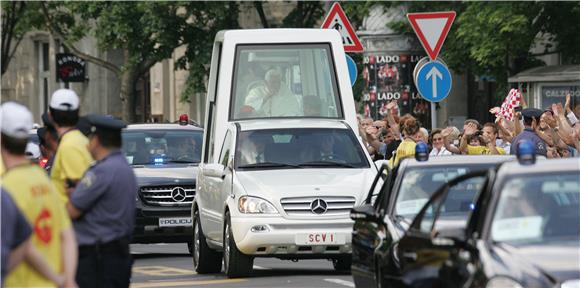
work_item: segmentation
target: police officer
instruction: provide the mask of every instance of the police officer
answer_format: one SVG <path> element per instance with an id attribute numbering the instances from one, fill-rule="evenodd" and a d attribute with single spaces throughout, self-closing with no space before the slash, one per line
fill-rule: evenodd
<path id="1" fill-rule="evenodd" d="M 87 171 L 71 195 L 67 208 L 72 219 L 79 245 L 79 259 L 76 279 L 80 287 L 128 287 L 131 273 L 132 260 L 129 249 L 130 238 L 132 234 L 135 220 L 135 200 L 137 188 L 136 179 L 133 171 L 120 149 L 122 145 L 121 130 L 126 126 L 122 121 L 101 115 L 88 115 L 91 126 L 89 137 L 89 150 L 96 162 Z"/>
<path id="2" fill-rule="evenodd" d="M 543 111 L 539 109 L 531 108 L 527 108 L 522 110 L 521 115 L 522 113 L 525 130 L 518 135 L 513 139 L 510 151 L 510 155 L 516 155 L 516 152 L 519 141 L 524 140 L 530 141 L 535 145 L 536 149 L 536 153 L 539 155 L 547 156 L 547 147 L 545 142 L 539 137 L 535 131 L 539 125 L 539 121 Z"/>

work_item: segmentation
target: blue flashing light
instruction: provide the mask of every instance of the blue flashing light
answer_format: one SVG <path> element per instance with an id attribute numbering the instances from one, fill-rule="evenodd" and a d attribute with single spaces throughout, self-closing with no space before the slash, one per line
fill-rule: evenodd
<path id="1" fill-rule="evenodd" d="M 535 163 L 536 161 L 536 149 L 534 145 L 531 141 L 526 140 L 522 140 L 517 143 L 517 148 L 516 152 L 517 158 L 520 164 L 525 165 L 531 165 Z"/>
<path id="2" fill-rule="evenodd" d="M 472 210 L 472 212 L 475 208 L 475 204 L 474 203 L 470 203 L 469 206 L 470 210 Z"/>
<path id="3" fill-rule="evenodd" d="M 154 158 L 154 164 L 157 165 L 162 165 L 164 161 L 164 159 L 162 158 Z"/>
<path id="4" fill-rule="evenodd" d="M 426 144 L 423 142 L 419 142 L 416 144 L 415 153 L 415 159 L 420 162 L 423 162 L 428 160 L 429 158 L 429 152 L 427 144 Z"/>

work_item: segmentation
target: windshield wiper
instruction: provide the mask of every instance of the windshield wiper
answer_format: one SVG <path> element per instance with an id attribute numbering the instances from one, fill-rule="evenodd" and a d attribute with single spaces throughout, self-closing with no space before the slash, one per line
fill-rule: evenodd
<path id="1" fill-rule="evenodd" d="M 314 161 L 310 162 L 307 162 L 299 164 L 298 166 L 305 167 L 303 166 L 314 167 L 340 167 L 351 168 L 355 168 L 354 166 L 350 164 L 337 162 L 329 161 Z"/>
<path id="2" fill-rule="evenodd" d="M 300 167 L 301 166 L 284 163 L 264 162 L 260 162 L 262 163 L 257 163 L 242 165 L 238 166 L 238 168 L 282 168 L 286 167 L 291 168 L 302 168 Z"/>

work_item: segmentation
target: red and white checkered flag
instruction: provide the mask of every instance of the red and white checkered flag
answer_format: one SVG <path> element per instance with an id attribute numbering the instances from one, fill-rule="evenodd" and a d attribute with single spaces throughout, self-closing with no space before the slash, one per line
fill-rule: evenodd
<path id="1" fill-rule="evenodd" d="M 517 89 L 511 89 L 505 99 L 500 108 L 500 112 L 495 115 L 499 114 L 503 115 L 506 120 L 511 121 L 513 118 L 512 108 L 520 106 L 522 96 L 519 90 Z"/>

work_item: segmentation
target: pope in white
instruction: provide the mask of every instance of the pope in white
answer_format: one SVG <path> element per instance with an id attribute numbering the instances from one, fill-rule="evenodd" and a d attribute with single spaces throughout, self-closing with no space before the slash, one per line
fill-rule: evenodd
<path id="1" fill-rule="evenodd" d="M 282 81 L 282 76 L 280 70 L 274 68 L 266 72 L 265 79 L 265 84 L 256 87 L 250 90 L 245 100 L 245 105 L 250 106 L 260 115 L 271 117 L 284 117 L 301 116 L 303 113 L 297 98 Z"/>

